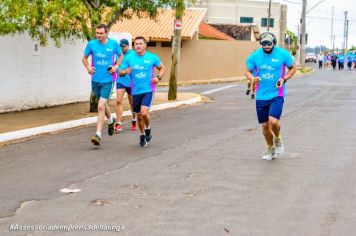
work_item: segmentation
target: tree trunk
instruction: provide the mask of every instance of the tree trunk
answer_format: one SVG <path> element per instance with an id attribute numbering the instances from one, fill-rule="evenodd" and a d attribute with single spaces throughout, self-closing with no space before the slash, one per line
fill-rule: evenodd
<path id="1" fill-rule="evenodd" d="M 90 101 L 90 107 L 89 112 L 98 112 L 98 99 L 97 99 L 93 90 L 91 90 Z"/>
<path id="2" fill-rule="evenodd" d="M 169 83 L 168 100 L 176 100 L 177 96 L 177 81 L 179 69 L 180 60 L 181 38 L 182 18 L 184 11 L 184 0 L 179 0 L 177 1 L 174 26 L 174 33 L 172 45 L 172 62 L 170 74 Z"/>

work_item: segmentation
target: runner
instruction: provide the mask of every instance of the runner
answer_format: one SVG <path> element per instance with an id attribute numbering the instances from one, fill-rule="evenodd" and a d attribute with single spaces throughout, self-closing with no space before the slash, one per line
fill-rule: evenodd
<path id="1" fill-rule="evenodd" d="M 115 127 L 115 132 L 118 133 L 122 131 L 123 129 L 122 121 L 123 105 L 123 99 L 125 92 L 126 91 L 131 109 L 132 114 L 131 129 L 132 131 L 137 130 L 138 126 L 137 127 L 136 115 L 133 111 L 133 100 L 131 92 L 131 79 L 129 75 L 125 75 L 121 76 L 117 78 L 116 90 L 117 94 L 116 107 L 116 113 L 117 123 Z M 121 39 L 120 42 L 120 46 L 124 55 L 124 59 L 125 58 L 134 53 L 129 47 L 130 43 L 127 39 Z M 120 71 L 120 68 L 126 68 L 126 66 L 122 64 L 119 69 Z"/>
<path id="2" fill-rule="evenodd" d="M 90 75 L 92 75 L 92 88 L 98 100 L 99 98 L 98 107 L 98 111 L 97 130 L 95 135 L 90 141 L 95 145 L 100 145 L 102 134 L 102 130 L 105 120 L 105 115 L 108 120 L 108 134 L 113 136 L 114 130 L 115 118 L 111 116 L 111 112 L 107 102 L 110 97 L 116 75 L 115 73 L 121 63 L 123 57 L 122 52 L 116 40 L 110 39 L 108 37 L 108 30 L 107 25 L 101 24 L 96 27 L 96 39 L 89 41 L 84 51 L 84 54 L 82 58 L 82 62 Z M 90 66 L 88 60 L 90 55 L 92 58 L 92 63 Z M 117 61 L 115 63 L 115 57 L 118 57 Z"/>
<path id="3" fill-rule="evenodd" d="M 245 74 L 247 78 L 257 84 L 256 91 L 256 108 L 258 121 L 262 126 L 263 135 L 267 144 L 266 152 L 261 158 L 265 160 L 272 160 L 276 155 L 284 152 L 284 147 L 281 134 L 280 133 L 280 118 L 282 113 L 284 98 L 286 92 L 285 83 L 296 73 L 296 67 L 294 64 L 293 59 L 289 52 L 276 46 L 277 42 L 275 35 L 269 32 L 266 32 L 260 35 L 260 43 L 262 47 L 253 53 L 247 58 L 246 63 L 247 68 Z M 254 70 L 257 70 L 256 78 L 253 74 Z M 285 68 L 286 66 L 289 70 L 287 74 L 285 72 Z"/>
<path id="4" fill-rule="evenodd" d="M 321 52 L 318 56 L 319 69 L 322 69 L 323 65 L 323 59 L 324 57 L 322 53 Z"/>
<path id="5" fill-rule="evenodd" d="M 133 111 L 137 113 L 138 125 L 141 132 L 140 140 L 139 144 L 142 146 L 146 146 L 152 139 L 152 134 L 150 124 L 150 119 L 149 110 L 152 104 L 154 96 L 155 87 L 159 82 L 161 80 L 165 70 L 164 66 L 161 62 L 157 55 L 146 51 L 147 44 L 144 37 L 139 36 L 134 39 L 134 48 L 136 52 L 124 59 L 124 64 L 128 67 L 124 70 L 120 71 L 121 74 L 130 74 L 131 78 L 131 84 L 133 99 Z M 158 74 L 154 77 L 154 68 L 158 68 Z"/>

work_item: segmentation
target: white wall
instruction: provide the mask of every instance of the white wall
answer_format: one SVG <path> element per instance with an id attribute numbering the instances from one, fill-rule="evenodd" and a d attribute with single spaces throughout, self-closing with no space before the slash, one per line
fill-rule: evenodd
<path id="1" fill-rule="evenodd" d="M 81 60 L 86 42 L 81 40 L 63 43 L 61 47 L 57 48 L 50 43 L 48 47 L 40 47 L 38 52 L 34 51 L 35 44 L 26 33 L 21 35 L 0 37 L 0 112 L 21 110 L 62 104 L 88 100 L 91 88 L 90 78 L 82 64 Z"/>

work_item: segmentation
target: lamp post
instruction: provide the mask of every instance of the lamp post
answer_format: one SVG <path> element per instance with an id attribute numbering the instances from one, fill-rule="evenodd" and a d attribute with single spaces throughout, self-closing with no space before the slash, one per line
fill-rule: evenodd
<path id="1" fill-rule="evenodd" d="M 306 23 L 306 7 L 307 1 L 305 0 L 303 0 L 302 11 L 301 22 L 301 38 L 300 55 L 300 60 L 301 70 L 304 70 L 305 66 L 305 41 Z"/>
<path id="2" fill-rule="evenodd" d="M 271 11 L 271 0 L 269 0 L 268 14 L 267 21 L 267 31 L 269 31 L 270 25 Z"/>
<path id="3" fill-rule="evenodd" d="M 305 67 L 305 50 L 306 36 L 305 38 L 306 32 L 306 14 L 308 13 L 320 4 L 321 3 L 326 1 L 324 0 L 322 0 L 317 3 L 307 11 L 306 8 L 307 4 L 307 0 L 303 0 L 301 22 L 301 36 L 300 55 L 300 61 L 301 69 L 303 70 Z"/>

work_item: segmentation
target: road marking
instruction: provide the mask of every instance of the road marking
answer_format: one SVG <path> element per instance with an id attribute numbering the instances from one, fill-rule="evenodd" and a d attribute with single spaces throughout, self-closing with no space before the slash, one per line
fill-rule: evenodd
<path id="1" fill-rule="evenodd" d="M 201 93 L 201 94 L 205 95 L 210 94 L 223 90 L 227 89 L 238 86 L 236 85 L 226 85 L 228 86 L 224 86 L 216 89 L 206 91 Z"/>

